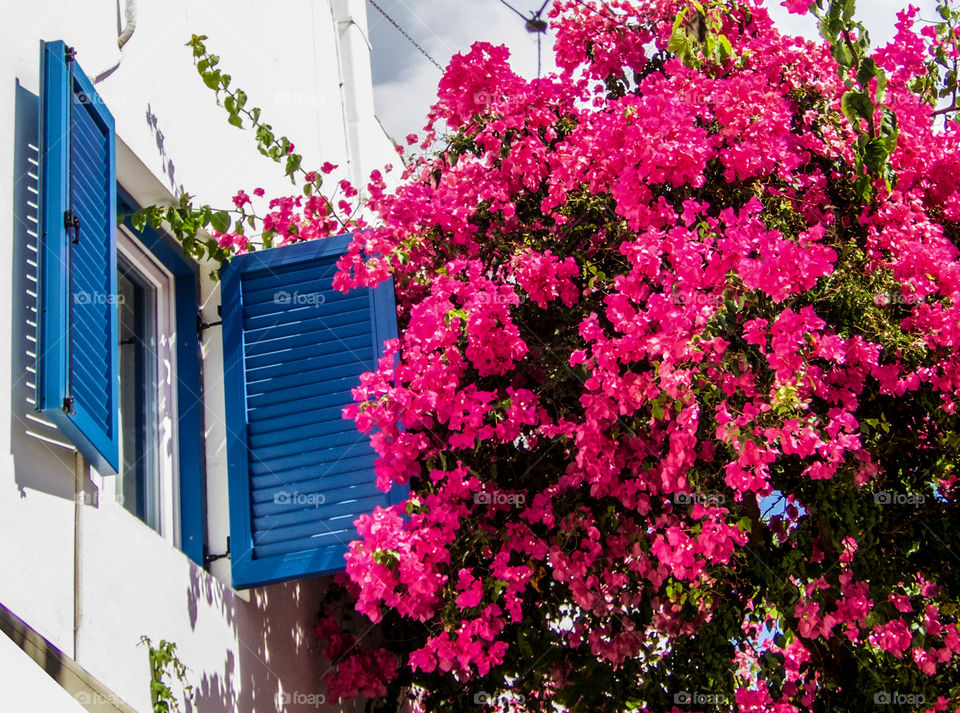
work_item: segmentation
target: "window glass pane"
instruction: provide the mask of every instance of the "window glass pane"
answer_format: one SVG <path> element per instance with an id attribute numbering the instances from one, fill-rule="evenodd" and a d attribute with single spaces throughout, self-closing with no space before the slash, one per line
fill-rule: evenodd
<path id="1" fill-rule="evenodd" d="M 160 527 L 157 437 L 157 363 L 156 290 L 131 265 L 121 258 L 118 262 L 118 296 L 120 365 L 120 480 L 124 506 L 151 527 L 159 532 Z"/>

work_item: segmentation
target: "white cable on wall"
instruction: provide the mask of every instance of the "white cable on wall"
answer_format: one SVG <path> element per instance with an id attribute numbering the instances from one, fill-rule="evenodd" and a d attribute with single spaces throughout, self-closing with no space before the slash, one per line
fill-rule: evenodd
<path id="1" fill-rule="evenodd" d="M 123 56 L 122 52 L 124 47 L 130 39 L 136 29 L 137 21 L 137 0 L 126 0 L 124 11 L 125 24 L 122 30 L 118 36 L 118 47 L 121 52 L 121 56 L 113 66 L 97 75 L 92 80 L 93 84 L 97 84 L 108 77 L 116 71 L 122 62 Z"/>
<path id="2" fill-rule="evenodd" d="M 74 470 L 75 484 L 74 503 L 75 507 L 74 522 L 74 558 L 73 595 L 74 619 L 73 626 L 74 644 L 73 659 L 77 659 L 78 632 L 80 628 L 82 616 L 82 571 L 83 537 L 82 520 L 83 506 L 86 500 L 85 489 L 85 483 L 87 479 L 87 465 L 82 454 L 74 452 Z"/>

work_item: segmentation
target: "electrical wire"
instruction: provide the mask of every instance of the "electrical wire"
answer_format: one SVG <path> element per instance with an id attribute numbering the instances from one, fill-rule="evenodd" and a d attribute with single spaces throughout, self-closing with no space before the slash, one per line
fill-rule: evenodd
<path id="1" fill-rule="evenodd" d="M 511 10 L 525 21 L 528 19 L 525 15 L 505 0 L 499 0 L 500 2 Z"/>
<path id="2" fill-rule="evenodd" d="M 542 73 L 542 35 L 546 30 L 546 24 L 542 20 L 541 15 L 551 0 L 544 0 L 539 9 L 535 11 L 531 11 L 529 18 L 506 0 L 499 0 L 499 2 L 508 8 L 524 21 L 525 26 L 528 31 L 537 33 L 537 77 L 540 78 Z"/>
<path id="3" fill-rule="evenodd" d="M 542 57 L 541 48 L 542 50 L 541 44 L 542 34 L 537 32 L 537 63 L 537 78 L 540 79 L 541 77 L 541 55 Z"/>
<path id="4" fill-rule="evenodd" d="M 419 44 L 391 17 L 373 0 L 369 0 L 370 4 L 391 24 L 422 54 L 439 70 L 442 72 L 444 71 L 443 67 Z"/>

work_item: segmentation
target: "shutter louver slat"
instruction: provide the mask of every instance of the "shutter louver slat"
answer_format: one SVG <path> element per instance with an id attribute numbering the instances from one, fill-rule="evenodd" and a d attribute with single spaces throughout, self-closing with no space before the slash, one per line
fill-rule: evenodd
<path id="1" fill-rule="evenodd" d="M 327 454 L 322 451 L 304 453 L 273 460 L 265 460 L 255 457 L 250 460 L 249 471 L 252 476 L 272 476 L 281 482 L 287 482 L 287 475 L 292 471 L 300 472 L 304 477 L 314 477 L 318 475 L 317 468 L 328 462 Z M 338 462 L 327 469 L 325 473 L 353 471 L 360 468 L 363 461 L 358 455 L 357 457 Z"/>
<path id="2" fill-rule="evenodd" d="M 318 438 L 329 434 L 358 433 L 352 423 L 341 418 L 340 408 L 331 408 L 308 410 L 302 408 L 302 404 L 296 401 L 297 413 L 296 418 L 291 418 L 285 424 L 276 418 L 264 418 L 258 415 L 256 419 L 251 419 L 249 430 L 250 447 L 259 448 L 286 444 L 309 438 Z M 350 396 L 344 393 L 344 400 Z"/>
<path id="3" fill-rule="evenodd" d="M 269 381 L 274 375 L 278 377 L 293 374 L 300 374 L 313 373 L 317 370 L 326 367 L 332 370 L 337 367 L 343 367 L 342 376 L 358 376 L 365 371 L 371 370 L 375 365 L 373 360 L 358 362 L 358 357 L 364 350 L 356 349 L 349 349 L 342 341 L 336 344 L 343 347 L 344 351 L 337 353 L 302 359 L 292 363 L 280 363 L 259 367 L 253 367 L 249 369 L 248 377 L 251 382 L 264 381 L 268 382 L 263 388 L 269 388 Z"/>
<path id="4" fill-rule="evenodd" d="M 317 345 L 317 331 L 296 331 L 290 334 L 281 334 L 276 330 L 256 343 L 247 347 L 246 354 L 251 358 L 298 347 Z M 358 338 L 364 338 L 367 327 L 363 324 L 348 324 L 341 327 L 341 340 L 348 341 Z"/>
<path id="5" fill-rule="evenodd" d="M 256 444 L 256 439 L 251 439 L 250 447 L 257 455 L 258 462 L 266 463 L 272 461 L 280 461 L 292 454 L 304 451 L 312 451 L 326 454 L 328 460 L 335 462 L 340 458 L 361 453 L 359 446 L 366 443 L 367 439 L 361 435 L 355 435 L 348 431 L 340 434 L 333 434 L 300 439 L 276 445 L 262 444 Z M 351 453 L 351 448 L 357 448 Z"/>
<path id="6" fill-rule="evenodd" d="M 323 342 L 285 345 L 284 348 L 276 348 L 264 354 L 246 354 L 251 369 L 262 367 L 274 366 L 282 361 L 291 354 L 296 354 L 301 359 L 321 357 L 331 357 L 340 350 L 349 355 L 365 348 L 369 342 L 369 335 L 362 334 L 350 337 L 341 337 L 336 343 L 327 343 Z"/>
<path id="7" fill-rule="evenodd" d="M 348 394 L 357 383 L 352 377 L 332 378 L 320 381 L 302 382 L 292 377 L 275 380 L 272 390 L 265 393 L 259 394 L 248 392 L 248 407 L 252 409 L 276 407 L 283 410 L 277 411 L 270 411 L 263 414 L 276 416 L 286 412 L 286 403 L 292 399 L 307 399 L 311 397 L 338 394 Z"/>
<path id="8" fill-rule="evenodd" d="M 273 344 L 276 340 L 289 337 L 295 342 L 297 338 L 301 338 L 305 341 L 316 341 L 316 333 L 324 331 L 329 328 L 329 320 L 314 319 L 280 325 L 261 334 L 253 335 L 255 339 L 250 346 L 250 354 L 262 353 L 273 349 Z M 348 323 L 342 325 L 345 337 L 361 334 L 366 328 L 361 325 Z"/>
<path id="9" fill-rule="evenodd" d="M 260 317 L 268 318 L 279 312 L 287 313 L 287 319 L 294 321 L 301 319 L 320 319 L 338 317 L 341 323 L 348 323 L 350 319 L 349 315 L 358 315 L 365 314 L 367 309 L 367 300 L 362 296 L 355 295 L 348 299 L 330 300 L 330 304 L 325 303 L 317 305 L 310 304 L 309 300 L 322 297 L 325 301 L 324 293 L 314 289 L 309 291 L 302 291 L 286 292 L 297 302 L 292 306 L 272 301 L 256 304 L 247 312 L 247 316 L 250 321 L 248 325 L 252 330 L 258 326 L 253 318 Z M 332 290 L 332 286 L 328 286 L 326 290 Z"/>
<path id="10" fill-rule="evenodd" d="M 392 283 L 342 294 L 331 289 L 337 260 L 346 249 L 350 236 L 341 236 L 239 256 L 225 269 L 222 282 L 224 313 L 224 353 L 228 419 L 231 510 L 231 545 L 234 586 L 244 587 L 341 570 L 348 543 L 357 537 L 352 521 L 376 507 L 398 502 L 402 492 L 381 493 L 376 487 L 373 466 L 376 458 L 367 435 L 357 431 L 353 423 L 342 418 L 342 409 L 353 402 L 352 394 L 361 373 L 375 369 L 384 340 L 397 335 Z"/>
<path id="11" fill-rule="evenodd" d="M 326 433 L 336 433 L 355 429 L 351 422 L 341 419 L 319 399 L 308 401 L 296 399 L 298 418 L 291 427 L 282 424 L 280 420 L 285 413 L 275 409 L 271 411 L 258 411 L 256 421 L 250 425 L 249 431 L 252 443 L 258 438 L 264 443 L 285 441 L 293 438 Z M 350 398 L 350 391 L 342 391 L 321 398 L 337 398 L 343 400 Z M 332 419 L 331 423 L 320 423 L 325 419 Z M 289 405 L 283 404 L 284 409 L 289 412 Z"/>
<path id="12" fill-rule="evenodd" d="M 307 510 L 288 513 L 282 516 L 268 516 L 253 519 L 255 551 L 263 545 L 290 543 L 289 553 L 303 552 L 310 550 L 308 538 L 327 533 L 331 530 L 325 523 L 339 516 L 352 516 L 371 511 L 378 505 L 383 504 L 383 494 L 378 491 L 366 497 L 357 497 L 353 494 L 348 495 L 349 500 L 327 507 L 318 507 L 315 512 Z M 351 535 L 350 539 L 356 539 L 356 535 Z"/>
<path id="13" fill-rule="evenodd" d="M 268 489 L 279 481 L 287 484 L 294 484 L 319 479 L 316 466 L 323 463 L 324 454 L 318 453 L 312 460 L 307 458 L 292 464 L 288 458 L 282 463 L 276 462 L 264 464 L 257 462 L 252 463 L 250 469 L 250 482 L 255 490 Z M 340 459 L 335 465 L 327 467 L 322 475 L 324 479 L 339 475 L 348 475 L 351 479 L 355 479 L 355 472 L 372 470 L 375 458 L 372 453 Z"/>
<path id="14" fill-rule="evenodd" d="M 321 266 L 313 265 L 293 264 L 276 265 L 268 272 L 264 272 L 258 275 L 250 275 L 245 282 L 247 288 L 254 292 L 258 290 L 275 288 L 283 289 L 286 284 L 295 284 L 313 279 L 320 279 L 326 277 L 332 277 L 337 271 L 334 263 Z"/>
<path id="15" fill-rule="evenodd" d="M 297 491 L 303 493 L 321 493 L 325 488 L 328 493 L 353 488 L 357 489 L 362 488 L 367 490 L 370 495 L 379 492 L 373 482 L 357 486 L 355 475 L 349 473 L 329 473 L 323 477 L 298 481 L 295 481 Z M 289 488 L 292 483 L 287 478 L 285 485 L 271 487 L 269 483 L 254 489 L 252 499 L 255 515 L 284 511 L 283 507 L 278 505 L 274 501 L 275 495 L 284 488 Z M 328 495 L 331 499 L 335 496 Z"/>
<path id="16" fill-rule="evenodd" d="M 334 300 L 344 300 L 355 299 L 358 295 L 351 293 L 332 292 L 332 284 L 335 271 L 321 271 L 310 273 L 289 271 L 285 274 L 272 275 L 265 279 L 252 280 L 244 287 L 253 301 L 259 301 L 261 296 L 265 294 L 272 294 L 275 290 L 296 291 L 304 293 L 318 291 L 324 294 L 325 299 Z"/>

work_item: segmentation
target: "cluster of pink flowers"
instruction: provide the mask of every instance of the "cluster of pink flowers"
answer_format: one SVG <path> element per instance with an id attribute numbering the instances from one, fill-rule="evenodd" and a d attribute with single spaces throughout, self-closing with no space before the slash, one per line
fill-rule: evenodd
<path id="1" fill-rule="evenodd" d="M 705 4 L 732 48 L 731 58 L 687 63 L 665 51 L 683 0 L 555 1 L 551 8 L 560 74 L 526 82 L 509 68 L 507 50 L 482 43 L 453 59 L 443 78 L 422 148 L 432 147 L 444 125 L 459 133 L 443 150 L 409 161 L 399 188 L 390 192 L 378 173 L 368 187 L 370 224 L 363 220 L 334 284 L 341 291 L 395 279 L 402 333 L 353 393 L 358 403 L 344 412 L 372 437 L 379 487 L 410 486 L 406 503 L 361 517 L 346 560 L 358 610 L 377 623 L 390 615 L 422 632 L 400 667 L 371 653 L 342 662 L 333 688 L 373 695 L 382 688 L 367 677 L 450 675 L 462 683 L 507 665 L 521 627 L 538 627 L 575 655 L 619 670 L 631 661 L 667 659 L 670 642 L 695 635 L 718 618 L 724 596 L 743 597 L 744 632 L 785 664 L 783 685 L 749 679 L 761 663 L 750 646 L 738 652 L 737 710 L 785 713 L 811 707 L 825 689 L 822 654 L 841 642 L 912 664 L 931 677 L 959 653 L 955 611 L 942 607 L 936 571 L 922 572 L 907 594 L 870 580 L 860 564 L 873 544 L 854 530 L 832 536 L 825 524 L 806 539 L 793 537 L 812 517 L 804 493 L 835 485 L 853 498 L 891 475 L 877 451 L 878 414 L 862 405 L 923 395 L 940 418 L 954 414 L 960 383 L 960 126 L 934 127 L 933 107 L 911 89 L 931 54 L 931 37 L 914 32 L 915 11 L 901 15 L 897 38 L 874 55 L 889 76 L 884 103 L 896 112 L 900 133 L 891 161 L 897 185 L 876 179 L 873 203 L 856 205 L 850 189 L 856 132 L 839 109 L 846 88 L 827 44 L 780 36 L 759 1 Z M 758 554 L 821 566 L 819 574 L 790 581 L 802 595 L 771 626 L 791 629 L 783 644 L 764 639 L 760 626 L 771 603 L 739 590 L 738 573 Z M 339 230 L 330 205 L 314 197 L 271 200 L 266 225 L 287 241 L 323 236 Z M 789 487 L 782 514 L 756 516 L 757 502 Z M 953 498 L 955 475 L 937 473 L 930 484 L 945 501 Z M 551 665 L 544 690 L 563 688 L 573 673 Z M 932 449 L 940 434 L 933 422 L 910 427 Z M 875 302 L 873 283 L 903 298 L 895 304 Z M 870 617 L 878 602 L 896 607 L 897 617 Z M 810 0 L 786 0 L 790 12 L 807 12 Z M 698 498 L 703 488 L 724 497 Z"/>
<path id="2" fill-rule="evenodd" d="M 314 628 L 314 633 L 320 643 L 323 655 L 329 662 L 336 664 L 324 678 L 328 695 L 332 700 L 341 701 L 362 697 L 371 698 L 385 695 L 387 682 L 395 677 L 398 662 L 394 655 L 382 648 L 374 649 L 359 645 L 354 636 L 344 631 L 332 616 L 324 615 Z"/>

